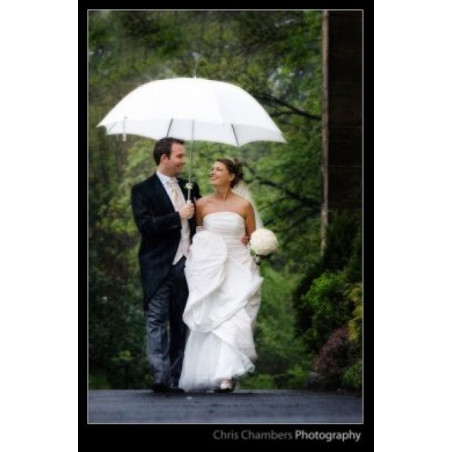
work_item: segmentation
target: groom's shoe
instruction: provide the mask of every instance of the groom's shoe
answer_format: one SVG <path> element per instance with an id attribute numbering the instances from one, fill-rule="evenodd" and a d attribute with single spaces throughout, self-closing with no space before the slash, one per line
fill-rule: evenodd
<path id="1" fill-rule="evenodd" d="M 181 388 L 176 385 L 171 385 L 169 389 L 169 392 L 174 393 L 184 393 L 185 391 Z"/>
<path id="2" fill-rule="evenodd" d="M 178 384 L 180 378 L 172 377 L 169 385 L 170 389 L 170 392 L 175 393 L 184 393 L 185 391 L 181 388 L 180 388 Z"/>
<path id="3" fill-rule="evenodd" d="M 151 387 L 154 392 L 157 393 L 164 393 L 169 392 L 169 388 L 170 389 L 166 384 L 159 382 L 154 382 Z"/>
<path id="4" fill-rule="evenodd" d="M 176 386 L 169 386 L 166 384 L 159 382 L 154 382 L 151 387 L 154 392 L 157 393 L 183 393 L 186 392 L 182 389 Z"/>

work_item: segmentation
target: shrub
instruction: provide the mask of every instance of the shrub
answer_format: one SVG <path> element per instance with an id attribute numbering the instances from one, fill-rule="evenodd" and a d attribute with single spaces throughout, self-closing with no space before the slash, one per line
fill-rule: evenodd
<path id="1" fill-rule="evenodd" d="M 101 374 L 91 375 L 90 373 L 89 378 L 89 388 L 92 389 L 111 389 L 111 385 L 108 382 L 105 376 L 106 375 Z"/>
<path id="2" fill-rule="evenodd" d="M 296 330 L 308 352 L 317 354 L 312 366 L 319 374 L 322 387 L 331 389 L 342 385 L 352 388 L 359 388 L 361 384 L 361 374 L 359 370 L 362 366 L 361 358 L 363 305 L 362 296 L 362 241 L 359 212 L 342 212 L 333 214 L 327 232 L 326 248 L 320 260 L 312 264 L 296 287 L 294 298 L 296 313 Z"/>
<path id="3" fill-rule="evenodd" d="M 342 328 L 335 329 L 321 349 L 314 362 L 314 368 L 321 375 L 322 385 L 325 388 L 340 387 L 342 373 L 346 367 L 350 365 L 350 350 L 348 332 L 347 327 L 340 327 Z"/>
<path id="4" fill-rule="evenodd" d="M 362 360 L 360 360 L 354 364 L 346 369 L 343 374 L 342 379 L 343 387 L 347 389 L 360 391 L 362 387 Z"/>
<path id="5" fill-rule="evenodd" d="M 262 373 L 254 374 L 243 380 L 241 380 L 239 384 L 241 388 L 246 389 L 276 389 L 276 384 L 273 375 Z"/>
<path id="6" fill-rule="evenodd" d="M 356 283 L 350 285 L 346 293 L 349 300 L 353 303 L 354 307 L 351 320 L 349 320 L 348 324 L 349 334 L 351 340 L 360 344 L 362 343 L 362 322 L 363 314 L 362 291 L 362 283 Z"/>
<path id="7" fill-rule="evenodd" d="M 339 214 L 333 214 L 327 232 L 326 248 L 321 259 L 311 265 L 294 291 L 294 305 L 296 312 L 296 331 L 298 335 L 304 335 L 310 346 L 314 348 L 318 347 L 326 340 L 324 336 L 325 332 L 321 333 L 321 337 L 316 337 L 315 327 L 313 321 L 318 308 L 309 300 L 310 296 L 315 298 L 319 295 L 313 292 L 319 292 L 322 285 L 326 284 L 328 277 L 324 274 L 341 274 L 343 279 L 341 283 L 342 287 L 329 284 L 329 288 L 323 287 L 325 293 L 321 296 L 324 298 L 328 296 L 345 300 L 346 296 L 342 290 L 347 283 L 358 283 L 362 280 L 361 269 L 362 260 L 361 255 L 362 245 L 360 225 L 360 214 L 355 212 L 343 212 Z M 335 324 L 333 328 L 341 325 Z M 326 334 L 331 333 L 331 328 Z M 318 286 L 313 289 L 314 284 Z M 332 290 L 330 294 L 326 292 Z"/>
<path id="8" fill-rule="evenodd" d="M 288 376 L 287 382 L 285 386 L 290 389 L 300 389 L 305 388 L 309 378 L 310 371 L 303 369 L 301 366 L 297 365 L 296 366 L 288 370 L 287 374 Z"/>
<path id="9" fill-rule="evenodd" d="M 317 351 L 325 342 L 333 330 L 345 324 L 349 320 L 352 310 L 352 306 L 344 291 L 346 283 L 345 278 L 343 273 L 334 273 L 326 272 L 314 281 L 310 289 L 302 299 L 302 304 L 308 305 L 313 313 L 311 319 L 311 328 L 307 330 L 303 337 L 307 344 Z"/>

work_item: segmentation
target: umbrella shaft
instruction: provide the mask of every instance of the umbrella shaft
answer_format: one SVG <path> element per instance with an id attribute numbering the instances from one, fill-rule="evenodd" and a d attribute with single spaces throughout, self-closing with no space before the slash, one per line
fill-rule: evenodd
<path id="1" fill-rule="evenodd" d="M 192 139 L 190 144 L 190 148 L 189 167 L 189 186 L 188 191 L 187 202 L 190 202 L 191 196 L 191 189 L 192 175 L 193 155 L 193 147 L 194 127 L 194 121 L 192 121 Z"/>
<path id="2" fill-rule="evenodd" d="M 190 148 L 189 165 L 189 183 L 191 183 L 192 173 L 193 155 L 192 149 L 193 147 L 193 142 L 192 140 Z"/>
<path id="3" fill-rule="evenodd" d="M 194 119 L 192 122 L 192 128 L 191 133 L 192 137 L 190 147 L 190 156 L 189 173 L 189 183 L 191 183 L 192 166 L 193 154 L 193 150 L 194 132 Z"/>

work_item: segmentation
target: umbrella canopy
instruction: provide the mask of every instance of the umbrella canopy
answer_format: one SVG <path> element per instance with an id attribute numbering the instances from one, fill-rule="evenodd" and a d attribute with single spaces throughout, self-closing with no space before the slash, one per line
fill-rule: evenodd
<path id="1" fill-rule="evenodd" d="M 97 126 L 106 126 L 107 134 L 133 134 L 158 140 L 169 136 L 185 140 L 210 141 L 239 146 L 256 141 L 266 141 L 285 142 L 282 133 L 261 105 L 248 93 L 238 86 L 229 83 L 199 78 L 176 78 L 150 82 L 138 87 L 119 102 Z"/>

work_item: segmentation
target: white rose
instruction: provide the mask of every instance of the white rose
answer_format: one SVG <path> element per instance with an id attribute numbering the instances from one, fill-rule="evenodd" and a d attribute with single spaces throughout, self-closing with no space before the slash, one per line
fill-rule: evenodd
<path id="1" fill-rule="evenodd" d="M 250 240 L 250 248 L 256 255 L 261 256 L 266 256 L 273 253 L 277 250 L 278 246 L 278 242 L 277 238 L 273 232 L 268 229 L 264 228 L 259 228 L 254 231 L 251 235 Z"/>

